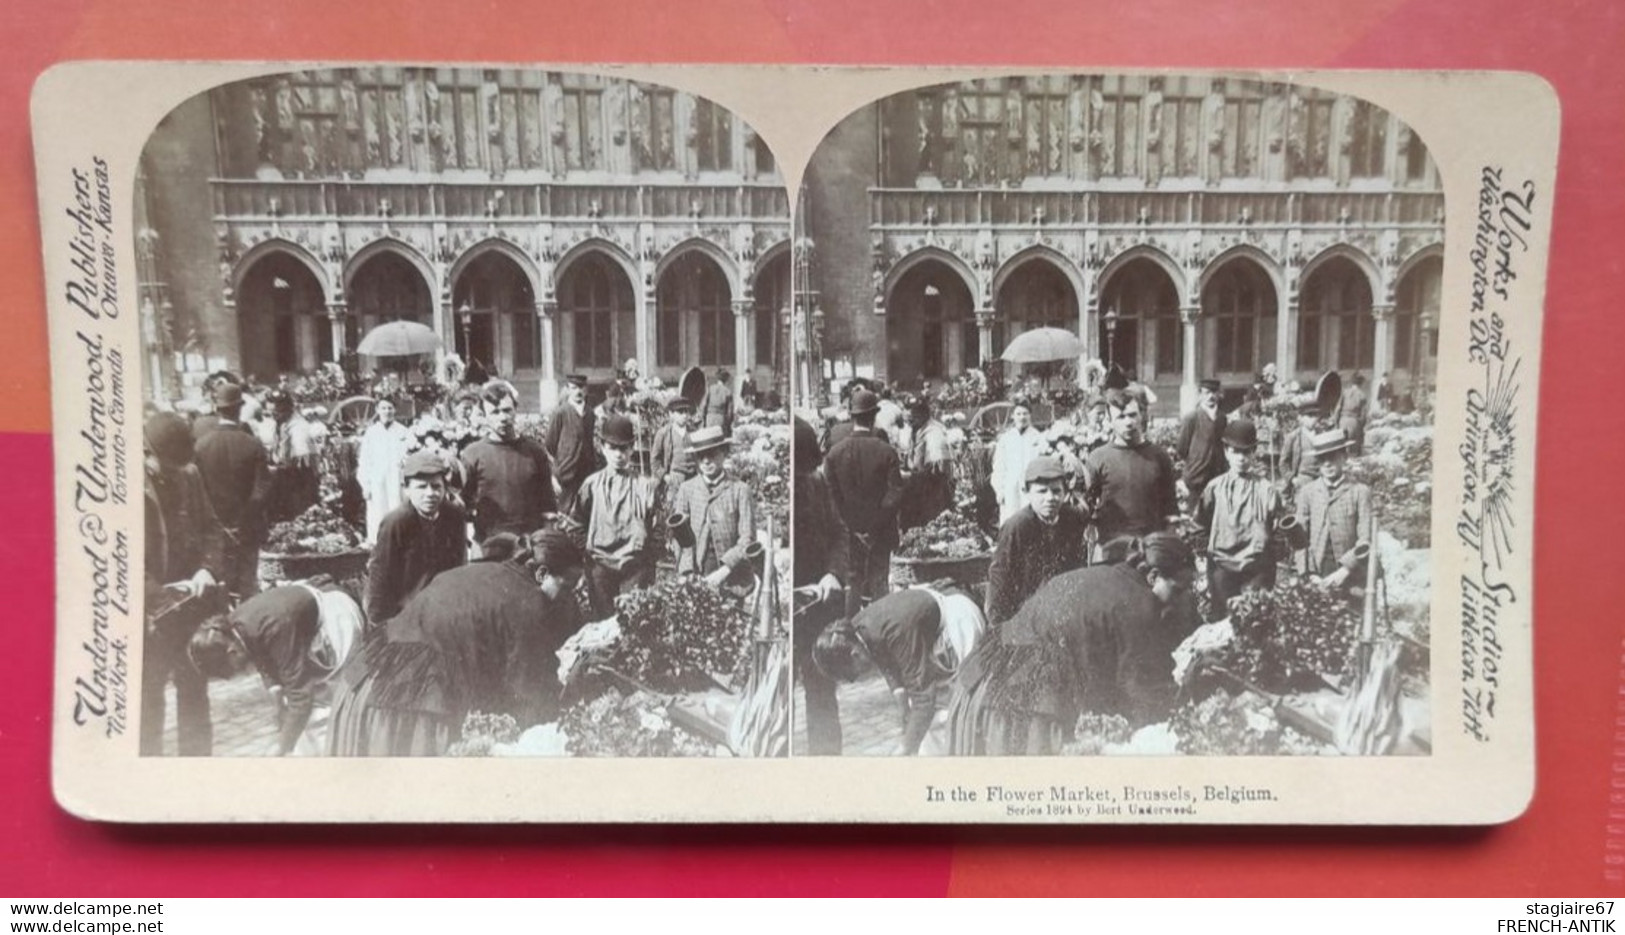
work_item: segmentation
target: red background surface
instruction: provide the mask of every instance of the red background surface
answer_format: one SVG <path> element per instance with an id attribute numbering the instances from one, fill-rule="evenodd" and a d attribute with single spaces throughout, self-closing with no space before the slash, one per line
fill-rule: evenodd
<path id="1" fill-rule="evenodd" d="M 1618 307 L 1625 242 L 1625 13 L 1611 2 L 1365 0 L 1345 7 L 1303 0 L 1224 4 L 1162 0 L 1106 5 L 1004 1 L 717 0 L 686 10 L 668 0 L 351 4 L 312 0 L 265 0 L 240 13 L 215 0 L 167 0 L 139 5 L 107 0 L 59 0 L 48 8 L 8 0 L 0 9 L 8 53 L 0 59 L 0 279 L 6 286 L 0 324 L 9 353 L 0 376 L 0 459 L 12 480 L 0 485 L 7 648 L 0 706 L 0 893 L 37 896 L 504 895 L 647 893 L 1224 895 L 1584 895 L 1625 889 L 1604 877 L 1608 858 L 1625 860 L 1625 833 L 1608 840 L 1625 613 L 1618 480 L 1625 475 L 1625 412 L 1617 401 L 1625 323 Z M 28 96 L 34 77 L 54 62 L 85 58 L 736 62 L 1497 69 L 1537 71 L 1555 86 L 1564 105 L 1541 391 L 1536 534 L 1538 793 L 1524 818 L 1495 829 L 1153 829 L 574 828 L 116 827 L 82 823 L 55 807 L 49 785 L 49 714 L 53 616 L 48 379 Z"/>

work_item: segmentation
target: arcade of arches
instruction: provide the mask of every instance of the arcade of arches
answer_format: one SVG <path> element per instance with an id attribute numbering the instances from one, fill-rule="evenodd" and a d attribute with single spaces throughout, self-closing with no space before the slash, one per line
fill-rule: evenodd
<path id="1" fill-rule="evenodd" d="M 383 249 L 362 258 L 349 272 L 347 303 L 328 303 L 319 274 L 289 250 L 273 249 L 249 262 L 235 293 L 243 370 L 270 381 L 280 374 L 313 369 L 355 345 L 371 329 L 392 320 L 412 320 L 450 332 L 447 347 L 469 362 L 528 386 L 564 373 L 581 372 L 596 380 L 608 380 L 627 359 L 639 359 L 643 371 L 672 382 L 692 365 L 754 371 L 759 385 L 769 385 L 786 352 L 783 325 L 790 300 L 789 252 L 781 251 L 759 266 L 750 296 L 734 297 L 728 275 L 714 258 L 695 248 L 680 253 L 661 272 L 652 295 L 640 296 L 624 266 L 604 251 L 588 250 L 558 268 L 554 315 L 542 315 L 530 274 L 502 249 L 485 247 L 451 268 L 449 315 L 437 322 L 432 286 L 412 260 L 393 250 Z M 648 345 L 640 351 L 640 325 L 647 320 Z"/>
<path id="2" fill-rule="evenodd" d="M 1331 256 L 1313 265 L 1303 279 L 1296 304 L 1283 302 L 1272 275 L 1256 260 L 1244 255 L 1223 257 L 1203 276 L 1198 308 L 1181 309 L 1179 287 L 1167 268 L 1148 256 L 1134 257 L 1105 272 L 1095 307 L 1083 312 L 1070 276 L 1048 258 L 1031 258 L 1011 268 L 998 286 L 991 310 L 978 311 L 964 272 L 935 257 L 920 259 L 899 276 L 886 295 L 887 378 L 906 386 L 945 380 L 1001 353 L 1008 342 L 1024 331 L 1049 325 L 1084 334 L 1090 356 L 1121 366 L 1177 406 L 1182 389 L 1211 376 L 1232 387 L 1245 386 L 1267 363 L 1275 362 L 1285 378 L 1309 382 L 1326 370 L 1374 372 L 1385 368 L 1399 385 L 1432 378 L 1443 264 L 1437 255 L 1421 258 L 1398 281 L 1392 309 L 1375 305 L 1369 274 L 1348 256 Z"/>

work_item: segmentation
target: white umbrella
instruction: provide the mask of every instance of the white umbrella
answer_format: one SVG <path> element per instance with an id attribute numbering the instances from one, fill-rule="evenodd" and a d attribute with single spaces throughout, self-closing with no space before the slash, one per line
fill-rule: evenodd
<path id="1" fill-rule="evenodd" d="M 1056 327 L 1042 327 L 1024 332 L 1009 342 L 1001 355 L 1002 360 L 1015 363 L 1037 363 L 1076 359 L 1084 353 L 1084 343 L 1072 332 Z"/>
<path id="2" fill-rule="evenodd" d="M 442 349 L 442 343 L 438 335 L 428 326 L 414 321 L 398 320 L 379 325 L 367 333 L 356 346 L 356 354 L 377 357 L 405 357 L 433 353 Z"/>

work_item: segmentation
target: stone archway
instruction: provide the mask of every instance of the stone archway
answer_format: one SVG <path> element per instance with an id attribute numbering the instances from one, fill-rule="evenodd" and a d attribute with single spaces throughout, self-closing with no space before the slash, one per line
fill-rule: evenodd
<path id="1" fill-rule="evenodd" d="M 920 381 L 941 381 L 980 365 L 979 337 L 974 316 L 974 298 L 961 273 L 935 258 L 916 261 L 895 281 L 886 296 L 887 376 L 891 381 L 909 387 Z"/>
<path id="2" fill-rule="evenodd" d="M 251 260 L 237 279 L 236 296 L 241 371 L 271 383 L 281 374 L 310 370 L 334 359 L 333 336 L 326 313 L 325 293 L 321 283 L 305 262 L 285 250 L 271 249 Z"/>

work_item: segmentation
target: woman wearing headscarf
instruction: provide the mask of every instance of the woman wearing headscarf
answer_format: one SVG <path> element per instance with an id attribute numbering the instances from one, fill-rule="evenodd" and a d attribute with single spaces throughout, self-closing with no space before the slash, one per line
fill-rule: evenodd
<path id="1" fill-rule="evenodd" d="M 572 592 L 582 574 L 583 554 L 564 533 L 549 529 L 523 540 L 509 535 L 506 543 L 488 543 L 483 552 L 501 558 L 452 569 L 435 576 L 336 676 L 338 686 L 330 738 L 330 753 L 341 756 L 403 756 L 440 755 L 457 737 L 469 713 L 509 714 L 524 728 L 554 720 L 559 709 L 558 650 L 583 623 Z"/>
<path id="2" fill-rule="evenodd" d="M 1127 543 L 1127 558 L 1119 564 L 1086 567 L 1051 578 L 1000 628 L 990 631 L 957 672 L 949 705 L 949 736 L 953 755 L 1050 755 L 1058 752 L 1082 714 L 1120 715 L 1136 726 L 1157 722 L 1170 712 L 1176 693 L 1171 654 L 1198 621 L 1187 618 L 1194 565 L 1192 550 L 1175 534 L 1158 533 Z"/>
<path id="3" fill-rule="evenodd" d="M 411 436 L 407 428 L 395 419 L 396 406 L 390 399 L 380 399 L 375 403 L 374 416 L 363 435 L 357 458 L 357 480 L 367 504 L 366 523 L 366 541 L 369 546 L 376 542 L 378 528 L 384 517 L 402 503 L 402 491 L 400 469 Z"/>

